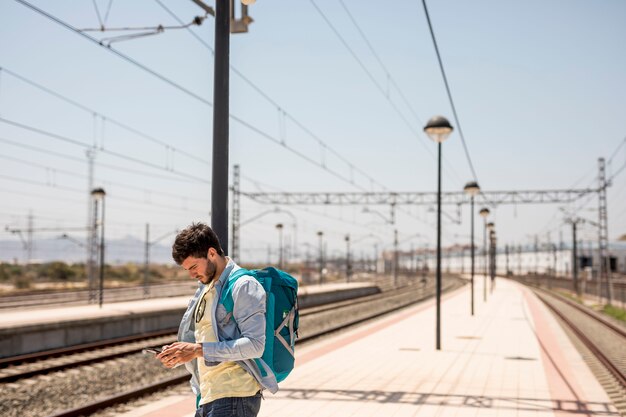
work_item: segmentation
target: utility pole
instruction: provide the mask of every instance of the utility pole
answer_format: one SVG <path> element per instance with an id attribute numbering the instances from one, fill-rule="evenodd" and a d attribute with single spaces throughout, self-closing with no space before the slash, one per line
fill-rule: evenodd
<path id="1" fill-rule="evenodd" d="M 232 201 L 232 243 L 231 258 L 237 262 L 241 262 L 240 255 L 240 167 L 237 163 L 233 168 L 233 178 Z"/>
<path id="2" fill-rule="evenodd" d="M 607 304 L 611 305 L 613 296 L 613 291 L 610 262 L 610 255 L 608 241 L 609 237 L 608 235 L 607 192 L 606 190 L 609 184 L 606 179 L 606 175 L 605 162 L 604 158 L 599 158 L 599 185 L 598 192 L 599 208 L 598 212 L 599 218 L 599 269 L 600 273 L 599 282 L 605 281 L 607 285 Z M 601 290 L 599 295 L 601 299 Z"/>
<path id="3" fill-rule="evenodd" d="M 345 238 L 346 244 L 346 274 L 346 280 L 349 284 L 351 278 L 352 270 L 351 262 L 350 257 L 350 236 L 346 234 Z"/>
<path id="4" fill-rule="evenodd" d="M 149 223 L 146 223 L 145 234 L 145 251 L 144 258 L 145 256 L 144 268 L 143 297 L 148 299 L 149 293 L 149 255 L 150 249 L 149 251 L 150 246 L 149 233 Z"/>
<path id="5" fill-rule="evenodd" d="M 229 241 L 228 234 L 228 186 L 229 152 L 229 57 L 230 35 L 230 0 L 216 0 L 215 23 L 214 73 L 213 138 L 212 167 L 211 216 L 211 225 L 218 237 L 222 247 L 227 254 Z"/>
<path id="6" fill-rule="evenodd" d="M 28 215 L 27 238 L 27 265 L 31 264 L 33 257 L 33 237 L 34 221 L 34 217 L 31 210 Z"/>
<path id="7" fill-rule="evenodd" d="M 393 272 L 393 279 L 394 287 L 397 286 L 398 270 L 399 267 L 398 262 L 398 233 L 397 229 L 394 229 L 394 252 L 393 261 L 394 265 Z"/>
<path id="8" fill-rule="evenodd" d="M 510 276 L 509 263 L 509 246 L 507 243 L 505 246 L 505 250 L 506 268 L 506 276 Z"/>
<path id="9" fill-rule="evenodd" d="M 495 245 L 496 241 L 495 233 L 492 229 L 489 234 L 490 244 L 490 285 L 490 292 L 493 292 L 494 287 L 495 283 L 496 261 L 496 253 L 495 255 L 496 247 Z"/>
<path id="10" fill-rule="evenodd" d="M 87 207 L 87 241 L 85 246 L 87 250 L 86 270 L 87 278 L 87 284 L 89 297 L 88 302 L 91 303 L 95 301 L 95 270 L 97 246 L 95 233 L 94 212 L 94 204 L 91 192 L 94 187 L 93 183 L 94 169 L 94 162 L 96 154 L 96 150 L 95 137 L 94 139 L 94 145 L 86 151 L 86 155 L 88 163 L 88 185 L 87 194 L 88 198 Z"/>
<path id="11" fill-rule="evenodd" d="M 538 235 L 535 235 L 534 247 L 535 255 L 535 275 L 539 274 L 538 273 L 539 255 L 539 250 Z"/>
<path id="12" fill-rule="evenodd" d="M 579 298 L 581 294 L 580 287 L 578 277 L 578 266 L 577 243 L 577 220 L 573 219 L 571 220 L 572 228 L 573 249 L 572 252 L 572 268 L 573 280 L 574 288 L 576 293 Z"/>
<path id="13" fill-rule="evenodd" d="M 317 234 L 319 238 L 319 284 L 321 285 L 323 282 L 323 272 L 324 268 L 323 251 L 323 232 L 318 230 Z"/>

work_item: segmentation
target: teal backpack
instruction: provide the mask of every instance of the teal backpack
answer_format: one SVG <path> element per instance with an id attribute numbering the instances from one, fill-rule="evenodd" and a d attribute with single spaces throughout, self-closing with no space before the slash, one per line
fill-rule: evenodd
<path id="1" fill-rule="evenodd" d="M 260 359 L 272 369 L 278 383 L 286 378 L 294 367 L 295 355 L 295 341 L 297 337 L 299 318 L 297 299 L 298 281 L 286 272 L 270 267 L 261 270 L 253 270 L 239 269 L 230 276 L 220 295 L 220 303 L 224 305 L 227 312 L 233 312 L 232 287 L 239 278 L 245 275 L 249 275 L 253 277 L 262 285 L 266 292 L 266 340 L 263 354 Z M 258 359 L 254 359 L 263 377 L 268 376 L 264 368 Z"/>

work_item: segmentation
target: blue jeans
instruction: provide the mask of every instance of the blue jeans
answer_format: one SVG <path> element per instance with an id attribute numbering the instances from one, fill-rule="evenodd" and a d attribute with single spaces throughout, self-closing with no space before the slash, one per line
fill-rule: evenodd
<path id="1" fill-rule="evenodd" d="M 229 397 L 216 400 L 200 406 L 196 411 L 195 417 L 256 417 L 260 409 L 261 401 L 262 397 L 260 391 L 256 395 L 248 397 Z"/>

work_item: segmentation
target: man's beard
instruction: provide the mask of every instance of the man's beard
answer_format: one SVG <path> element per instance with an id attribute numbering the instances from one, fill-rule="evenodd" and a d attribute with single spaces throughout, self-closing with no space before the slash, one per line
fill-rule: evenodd
<path id="1" fill-rule="evenodd" d="M 207 265 L 205 270 L 205 274 L 204 274 L 207 280 L 206 284 L 210 283 L 214 280 L 217 268 L 215 264 L 208 259 L 207 260 Z"/>

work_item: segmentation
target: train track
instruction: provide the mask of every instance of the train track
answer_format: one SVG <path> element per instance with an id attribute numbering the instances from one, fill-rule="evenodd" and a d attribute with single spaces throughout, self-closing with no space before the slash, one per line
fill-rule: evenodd
<path id="1" fill-rule="evenodd" d="M 89 304 L 89 290 L 72 290 L 74 291 L 50 292 L 39 293 L 24 295 L 8 295 L 0 296 L 0 310 L 17 309 L 22 309 L 35 307 L 48 306 L 52 307 L 56 305 L 62 306 L 75 305 L 82 305 Z M 112 288 L 105 288 L 103 295 L 103 299 L 104 303 L 138 300 L 146 298 L 160 298 L 176 296 L 184 296 L 188 295 L 190 291 L 195 291 L 196 285 L 187 281 L 182 282 L 161 284 L 151 284 L 147 295 L 143 286 L 139 286 Z"/>
<path id="2" fill-rule="evenodd" d="M 168 330 L 92 343 L 0 359 L 0 383 L 8 383 L 35 376 L 105 361 L 141 352 L 145 346 L 158 346 L 175 342 L 177 329 Z M 427 295 L 431 289 L 431 285 L 401 288 L 352 300 L 346 300 L 300 310 L 302 334 L 300 338 L 301 342 L 322 335 L 346 325 L 352 325 L 361 320 L 371 319 L 374 314 L 387 312 L 387 305 L 404 305 L 413 301 L 413 295 Z M 337 314 L 351 319 L 348 321 L 338 320 L 326 316 Z"/>
<path id="3" fill-rule="evenodd" d="M 430 282 L 426 285 L 412 285 L 383 293 L 300 310 L 300 333 L 299 344 L 363 322 L 429 298 L 434 294 L 434 285 Z M 81 346 L 81 353 L 73 354 L 71 348 L 65 349 L 64 356 L 58 358 L 59 352 L 46 356 L 41 356 L 37 362 L 33 362 L 34 358 L 21 358 L 22 365 L 15 365 L 0 371 L 14 370 L 8 375 L 0 375 L 0 382 L 28 380 L 34 376 L 55 371 L 101 362 L 136 353 L 148 345 L 161 345 L 175 341 L 175 333 L 157 335 L 149 339 L 145 336 L 135 340 L 129 338 L 125 341 L 120 340 L 113 346 L 98 346 L 93 343 L 91 347 Z M 103 409 L 188 381 L 189 376 L 186 374 L 166 379 L 89 403 L 77 408 L 54 414 L 54 417 L 66 417 L 88 415 Z M 444 280 L 444 291 L 455 289 L 463 285 L 462 280 L 456 279 Z M 8 366 L 12 363 L 8 360 L 2 360 L 0 367 Z M 92 357 L 84 358 L 85 353 Z"/>
<path id="4" fill-rule="evenodd" d="M 558 318 L 566 327 L 579 350 L 615 405 L 622 415 L 626 415 L 626 349 L 626 328 L 613 323 L 587 308 L 563 296 L 536 287 L 532 289 L 543 302 Z"/>
<path id="5" fill-rule="evenodd" d="M 175 340 L 177 329 L 169 329 L 162 331 L 127 337 L 113 339 L 105 341 L 85 344 L 64 348 L 5 358 L 0 358 L 0 383 L 8 383 L 44 374 L 92 364 L 121 357 L 140 352 L 145 346 L 154 346 L 169 343 Z"/>

